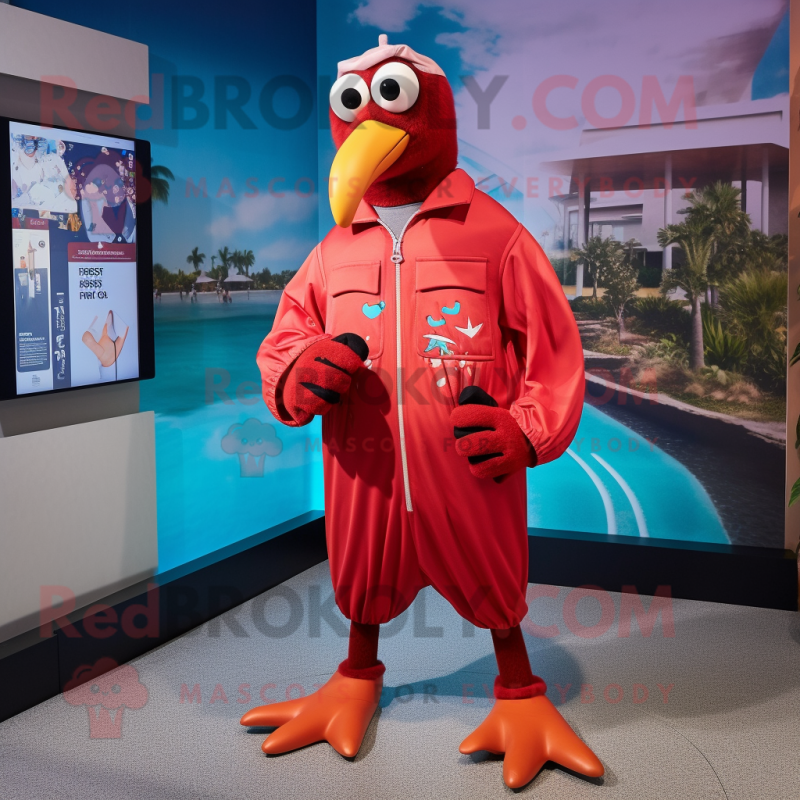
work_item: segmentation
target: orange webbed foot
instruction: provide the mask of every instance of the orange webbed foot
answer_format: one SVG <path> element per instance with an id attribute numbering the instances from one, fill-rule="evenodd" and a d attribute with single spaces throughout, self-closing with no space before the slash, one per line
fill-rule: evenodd
<path id="1" fill-rule="evenodd" d="M 347 677 L 337 672 L 315 693 L 303 698 L 258 707 L 250 710 L 241 718 L 240 724 L 251 727 L 278 727 L 262 744 L 262 751 L 271 755 L 285 753 L 321 741 L 327 741 L 337 752 L 346 757 L 352 757 L 357 754 L 369 724 L 379 703 L 383 682 L 382 676 L 374 679 L 361 679 Z"/>
<path id="2" fill-rule="evenodd" d="M 566 768 L 590 777 L 600 777 L 605 771 L 598 758 L 580 739 L 545 695 L 532 698 L 505 700 L 497 700 L 488 716 L 480 726 L 462 742 L 459 749 L 462 754 L 486 751 L 496 754 L 505 754 L 503 773 L 505 783 L 511 788 L 520 788 L 531 782 L 547 761 L 552 761 Z"/>

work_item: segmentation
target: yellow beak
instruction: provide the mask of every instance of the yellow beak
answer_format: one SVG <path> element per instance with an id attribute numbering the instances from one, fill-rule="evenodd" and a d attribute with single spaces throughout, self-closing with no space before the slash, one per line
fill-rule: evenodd
<path id="1" fill-rule="evenodd" d="M 332 214 L 337 225 L 347 227 L 351 224 L 359 204 L 370 185 L 401 156 L 410 140 L 407 132 L 374 120 L 366 120 L 357 126 L 339 148 L 331 167 L 329 185 L 329 197 Z"/>

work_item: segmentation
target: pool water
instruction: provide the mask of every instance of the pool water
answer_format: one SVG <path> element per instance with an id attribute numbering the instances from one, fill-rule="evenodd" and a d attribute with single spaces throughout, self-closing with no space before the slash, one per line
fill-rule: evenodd
<path id="1" fill-rule="evenodd" d="M 319 420 L 299 430 L 275 422 L 260 396 L 260 378 L 255 361 L 256 351 L 273 324 L 279 292 L 252 292 L 250 298 L 237 292 L 231 305 L 219 303 L 215 294 L 200 295 L 198 304 L 167 295 L 155 307 L 157 378 L 141 384 L 141 409 L 155 411 L 159 542 L 159 571 L 164 571 L 307 512 L 324 508 Z M 528 472 L 528 514 L 531 527 L 571 531 L 728 543 L 727 532 L 706 490 L 688 468 L 640 434 L 594 407 L 585 406 L 579 431 L 567 454 L 557 461 Z"/>
<path id="2" fill-rule="evenodd" d="M 155 307 L 157 378 L 141 384 L 141 409 L 155 411 L 159 547 L 159 571 L 162 572 L 323 505 L 320 452 L 314 446 L 322 432 L 318 420 L 303 428 L 290 428 L 275 422 L 260 396 L 260 378 L 255 358 L 259 345 L 271 328 L 277 304 L 274 293 L 252 293 L 249 301 L 237 294 L 232 305 L 220 304 L 214 295 L 201 295 L 197 304 L 166 295 Z M 262 454 L 228 452 L 231 427 L 255 419 L 265 437 L 269 437 L 272 447 Z"/>
<path id="3" fill-rule="evenodd" d="M 685 466 L 659 447 L 655 436 L 647 438 L 592 406 L 585 404 L 578 432 L 566 454 L 556 461 L 528 472 L 528 526 L 552 529 L 717 543 L 730 543 L 725 529 L 712 501 L 702 484 Z"/>

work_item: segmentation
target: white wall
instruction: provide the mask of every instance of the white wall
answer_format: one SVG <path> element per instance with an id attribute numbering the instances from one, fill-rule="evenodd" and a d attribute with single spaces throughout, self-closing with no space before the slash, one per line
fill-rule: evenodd
<path id="1" fill-rule="evenodd" d="M 153 413 L 147 412 L 0 439 L 0 517 L 2 528 L 2 579 L 0 583 L 0 642 L 39 625 L 40 586 L 68 586 L 78 608 L 152 574 L 157 565 L 155 459 Z"/>
<path id="2" fill-rule="evenodd" d="M 40 585 L 66 585 L 76 595 L 78 607 L 154 574 L 157 567 L 157 546 L 154 423 L 152 413 L 139 414 L 139 384 L 131 383 L 112 386 L 100 386 L 50 396 L 26 397 L 0 403 L 0 642 L 38 625 Z M 148 48 L 144 45 L 0 3 L 0 115 L 42 122 L 43 76 L 66 76 L 79 89 L 71 111 L 82 127 L 93 129 L 85 114 L 86 103 L 99 94 L 129 102 L 145 102 L 149 94 Z M 113 135 L 134 136 L 135 132 L 123 118 Z M 11 257 L 0 253 L 0 276 Z"/>
<path id="3" fill-rule="evenodd" d="M 140 102 L 149 103 L 148 49 L 146 45 L 8 5 L 0 5 L 0 72 L 35 81 L 45 80 L 49 76 L 48 83 L 59 85 L 73 85 L 87 92 L 128 100 L 135 98 Z M 118 13 L 135 13 L 133 6 L 119 8 Z"/>

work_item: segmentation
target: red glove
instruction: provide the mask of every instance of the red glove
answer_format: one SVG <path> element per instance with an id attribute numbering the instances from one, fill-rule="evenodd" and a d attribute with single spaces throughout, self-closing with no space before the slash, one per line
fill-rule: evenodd
<path id="1" fill-rule="evenodd" d="M 451 413 L 451 420 L 454 426 L 455 448 L 458 454 L 467 457 L 472 474 L 479 478 L 494 478 L 498 483 L 500 478 L 523 468 L 535 465 L 536 457 L 533 447 L 509 411 L 498 407 L 497 402 L 482 389 L 475 385 L 463 390 L 459 398 L 459 405 Z"/>
<path id="2" fill-rule="evenodd" d="M 282 391 L 283 405 L 297 423 L 306 424 L 312 416 L 326 414 L 350 388 L 352 377 L 368 356 L 368 344 L 359 336 L 352 333 L 344 333 L 332 339 L 319 341 L 306 349 L 297 359 L 289 370 Z"/>

